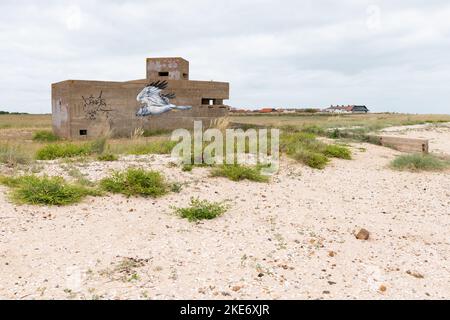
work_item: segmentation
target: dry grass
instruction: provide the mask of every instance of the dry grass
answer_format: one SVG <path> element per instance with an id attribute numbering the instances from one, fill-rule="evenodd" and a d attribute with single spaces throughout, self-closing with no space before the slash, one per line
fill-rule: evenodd
<path id="1" fill-rule="evenodd" d="M 316 126 L 322 128 L 343 128 L 357 126 L 377 130 L 391 126 L 406 125 L 421 124 L 429 122 L 450 122 L 450 115 L 423 115 L 401 114 L 394 114 L 384 113 L 382 114 L 344 114 L 338 115 L 316 114 L 310 115 L 306 114 L 280 115 L 253 115 L 231 116 L 230 121 L 236 123 L 241 123 L 249 125 L 255 125 L 281 127 L 286 126 L 307 127 Z"/>
<path id="2" fill-rule="evenodd" d="M 228 117 L 229 122 L 242 123 L 246 126 L 251 127 L 255 125 L 260 126 L 273 126 L 280 127 L 293 126 L 297 128 L 314 128 L 321 130 L 336 127 L 344 128 L 360 126 L 365 133 L 371 130 L 378 130 L 385 127 L 392 126 L 418 124 L 428 122 L 450 122 L 450 115 L 417 115 L 397 114 L 335 115 L 299 114 L 301 115 L 268 115 L 232 116 Z M 40 148 L 44 147 L 47 143 L 32 140 L 35 133 L 44 130 L 51 130 L 51 115 L 0 115 L 0 145 L 8 145 L 8 150 L 20 150 L 20 158 L 33 159 Z M 168 138 L 166 133 L 161 132 L 162 136 L 140 137 L 132 140 L 128 139 L 109 139 L 106 152 L 110 154 L 124 154 L 150 152 L 167 152 L 166 142 Z M 162 150 L 148 150 L 148 145 L 158 141 L 162 144 L 164 148 L 156 148 Z M 14 155 L 8 153 L 7 162 L 12 162 L 8 159 L 14 159 Z"/>
<path id="3" fill-rule="evenodd" d="M 18 150 L 21 152 L 8 155 L 8 159 L 19 158 L 33 159 L 36 152 L 40 147 L 45 145 L 38 142 L 32 142 L 33 136 L 37 131 L 46 130 L 51 130 L 51 115 L 0 115 L 0 145 L 7 146 L 11 150 Z"/>
<path id="4" fill-rule="evenodd" d="M 26 129 L 24 128 L 32 129 L 36 128 L 43 129 L 51 129 L 52 124 L 51 123 L 51 117 L 50 113 L 45 115 L 0 115 L 0 129 Z"/>
<path id="5" fill-rule="evenodd" d="M 163 137 L 143 137 L 132 139 L 112 139 L 108 140 L 108 144 L 107 151 L 113 154 L 135 154 L 139 155 L 146 154 L 165 154 L 170 153 L 171 148 L 175 144 L 169 140 L 167 136 Z"/>

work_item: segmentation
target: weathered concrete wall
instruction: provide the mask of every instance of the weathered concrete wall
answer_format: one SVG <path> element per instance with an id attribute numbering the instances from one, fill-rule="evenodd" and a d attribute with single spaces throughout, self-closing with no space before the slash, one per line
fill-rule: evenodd
<path id="1" fill-rule="evenodd" d="M 129 136 L 138 128 L 153 130 L 162 129 L 193 128 L 194 120 L 202 120 L 205 127 L 214 125 L 218 119 L 228 114 L 228 107 L 223 104 L 223 100 L 229 99 L 229 84 L 224 82 L 200 81 L 189 81 L 189 62 L 181 58 L 148 58 L 146 67 L 147 75 L 146 79 L 123 82 L 91 81 L 69 80 L 52 84 L 52 105 L 53 131 L 59 136 L 70 139 L 80 139 L 93 138 L 108 134 L 112 136 Z M 178 106 L 191 106 L 192 110 L 173 110 L 160 115 L 142 116 L 136 116 L 136 112 L 142 105 L 136 100 L 137 96 L 146 85 L 157 80 L 167 81 L 167 89 L 162 93 L 167 94 L 176 94 L 169 102 Z"/>
<path id="2" fill-rule="evenodd" d="M 189 80 L 189 62 L 182 58 L 147 58 L 147 79 L 174 80 Z M 164 72 L 168 73 L 167 76 L 163 76 L 159 73 Z"/>
<path id="3" fill-rule="evenodd" d="M 52 87 L 52 125 L 54 133 L 59 136 L 65 137 L 70 130 L 70 123 L 69 110 L 71 95 L 70 86 L 68 82 L 64 82 L 57 85 L 53 84 Z"/>
<path id="4" fill-rule="evenodd" d="M 192 106 L 192 110 L 179 111 L 175 110 L 156 116 L 136 117 L 136 111 L 141 107 L 136 97 L 149 80 L 140 80 L 124 82 L 83 81 L 69 80 L 52 85 L 53 121 L 54 132 L 61 137 L 72 139 L 92 138 L 107 134 L 114 136 L 130 136 L 137 127 L 150 130 L 161 129 L 193 128 L 193 120 L 202 120 L 205 126 L 212 126 L 217 119 L 228 115 L 228 107 L 221 105 L 207 106 L 201 105 L 202 97 L 217 99 L 228 99 L 229 83 L 198 81 L 168 80 L 168 89 L 163 93 L 176 93 L 176 98 L 170 101 L 175 104 Z"/>

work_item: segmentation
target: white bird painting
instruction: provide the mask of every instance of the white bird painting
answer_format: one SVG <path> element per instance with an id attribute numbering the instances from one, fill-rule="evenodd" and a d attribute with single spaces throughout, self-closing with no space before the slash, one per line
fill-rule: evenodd
<path id="1" fill-rule="evenodd" d="M 149 84 L 138 94 L 137 99 L 142 105 L 136 113 L 136 116 L 146 116 L 157 115 L 174 110 L 189 110 L 193 108 L 190 106 L 178 106 L 170 103 L 170 99 L 174 99 L 176 94 L 163 94 L 162 91 L 167 88 L 167 81 L 157 81 Z"/>

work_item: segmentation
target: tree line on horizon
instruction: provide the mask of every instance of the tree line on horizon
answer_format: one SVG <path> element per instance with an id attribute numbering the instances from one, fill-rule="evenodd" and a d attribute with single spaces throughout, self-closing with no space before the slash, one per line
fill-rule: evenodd
<path id="1" fill-rule="evenodd" d="M 19 115 L 28 114 L 30 113 L 22 112 L 12 112 L 4 111 L 0 110 L 0 115 Z"/>

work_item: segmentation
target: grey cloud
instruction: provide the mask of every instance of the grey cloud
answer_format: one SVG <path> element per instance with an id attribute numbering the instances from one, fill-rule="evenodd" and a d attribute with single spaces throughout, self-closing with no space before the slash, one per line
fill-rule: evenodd
<path id="1" fill-rule="evenodd" d="M 450 52 L 449 1 L 373 1 L 359 0 L 285 1 L 263 0 L 237 1 L 208 1 L 204 0 L 180 1 L 63 1 L 7 1 L 0 2 L 0 108 L 13 111 L 50 112 L 50 83 L 68 79 L 126 80 L 144 77 L 145 58 L 149 56 L 182 56 L 191 61 L 191 77 L 200 79 L 229 81 L 231 85 L 231 97 L 229 104 L 233 106 L 255 108 L 265 106 L 303 107 L 312 106 L 322 107 L 332 104 L 360 103 L 369 105 L 373 110 L 450 113 L 449 94 L 444 86 L 450 81 L 450 64 L 447 57 Z"/>

